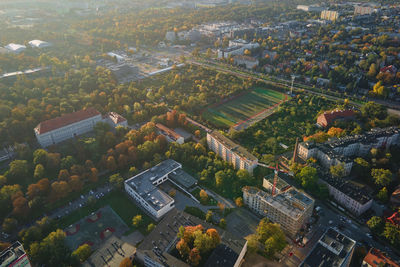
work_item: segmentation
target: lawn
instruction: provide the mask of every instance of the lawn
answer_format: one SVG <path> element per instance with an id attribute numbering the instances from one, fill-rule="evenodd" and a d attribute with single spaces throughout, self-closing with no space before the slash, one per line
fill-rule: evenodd
<path id="1" fill-rule="evenodd" d="M 130 229 L 128 232 L 130 232 L 137 229 L 132 226 L 132 219 L 134 216 L 139 214 L 142 215 L 143 220 L 141 225 L 139 229 L 143 234 L 147 234 L 147 227 L 149 223 L 154 223 L 152 219 L 143 213 L 129 198 L 126 194 L 119 191 L 115 190 L 97 201 L 94 205 L 90 206 L 85 206 L 60 219 L 58 225 L 62 230 L 68 226 L 77 222 L 88 215 L 102 207 L 109 205 L 114 211 L 123 221 Z"/>
<path id="2" fill-rule="evenodd" d="M 239 122 L 247 119 L 272 106 L 285 99 L 285 95 L 283 93 L 269 89 L 258 87 L 244 94 L 230 100 L 217 106 L 213 105 L 207 108 L 202 114 L 202 118 L 217 127 L 222 127 L 227 128 Z"/>

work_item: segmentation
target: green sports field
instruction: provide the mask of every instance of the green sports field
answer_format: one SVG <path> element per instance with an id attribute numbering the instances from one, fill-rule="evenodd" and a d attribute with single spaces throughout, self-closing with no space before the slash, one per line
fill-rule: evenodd
<path id="1" fill-rule="evenodd" d="M 227 128 L 251 117 L 271 107 L 285 99 L 286 95 L 280 92 L 274 90 L 262 88 L 256 88 L 235 98 L 219 105 L 214 105 L 207 108 L 202 114 L 202 118 L 217 127 Z"/>

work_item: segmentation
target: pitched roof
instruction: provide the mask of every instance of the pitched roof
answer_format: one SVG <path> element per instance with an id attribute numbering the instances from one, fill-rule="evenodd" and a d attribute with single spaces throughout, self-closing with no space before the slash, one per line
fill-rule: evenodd
<path id="1" fill-rule="evenodd" d="M 107 114 L 110 119 L 116 124 L 126 121 L 126 119 L 122 116 L 119 114 L 115 112 L 110 112 Z"/>
<path id="2" fill-rule="evenodd" d="M 363 261 L 364 262 L 369 264 L 369 266 L 377 267 L 380 266 L 391 266 L 396 267 L 400 266 L 399 264 L 395 262 L 384 254 L 379 250 L 375 248 L 371 248 L 367 255 L 365 257 Z"/>
<path id="3" fill-rule="evenodd" d="M 43 134 L 50 131 L 67 126 L 68 125 L 93 117 L 94 117 L 101 114 L 100 112 L 93 108 L 88 108 L 79 111 L 63 115 L 63 116 L 58 117 L 48 120 L 42 122 L 38 124 L 35 130 L 38 134 Z"/>
<path id="4" fill-rule="evenodd" d="M 348 110 L 334 110 L 326 112 L 320 115 L 319 117 L 323 116 L 328 124 L 332 123 L 335 119 L 339 118 L 343 118 L 350 117 L 354 116 L 354 111 L 350 109 L 346 109 Z"/>
<path id="5" fill-rule="evenodd" d="M 182 136 L 173 130 L 163 125 L 164 124 L 157 123 L 156 126 L 157 128 L 169 136 L 176 140 L 182 137 L 183 139 L 183 136 Z"/>

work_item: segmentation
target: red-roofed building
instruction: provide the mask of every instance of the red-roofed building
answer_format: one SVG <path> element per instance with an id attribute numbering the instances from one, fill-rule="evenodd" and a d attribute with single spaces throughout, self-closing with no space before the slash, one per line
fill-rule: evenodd
<path id="1" fill-rule="evenodd" d="M 336 110 L 338 109 L 326 112 L 318 116 L 317 120 L 317 124 L 318 124 L 323 127 L 327 127 L 331 125 L 335 120 L 342 119 L 352 119 L 354 116 L 354 111 L 350 109 L 346 110 Z"/>
<path id="2" fill-rule="evenodd" d="M 367 255 L 365 257 L 362 264 L 362 267 L 379 267 L 383 266 L 388 267 L 400 267 L 400 265 L 388 257 L 383 253 L 379 250 L 375 248 L 371 248 Z"/>
<path id="3" fill-rule="evenodd" d="M 166 137 L 169 142 L 175 142 L 179 144 L 183 144 L 184 142 L 184 137 L 179 134 L 173 130 L 163 125 L 164 124 L 157 123 L 156 126 L 159 132 Z"/>
<path id="4" fill-rule="evenodd" d="M 391 65 L 384 67 L 380 69 L 380 72 L 387 73 L 396 74 L 397 70 L 397 68 L 395 66 Z"/>
<path id="5" fill-rule="evenodd" d="M 41 122 L 34 129 L 37 140 L 42 147 L 47 147 L 86 133 L 92 131 L 94 126 L 99 122 L 106 122 L 115 127 L 119 125 L 126 126 L 127 124 L 126 119 L 116 113 L 112 112 L 109 113 L 103 118 L 100 112 L 93 108 L 88 108 L 82 110 Z"/>
<path id="6" fill-rule="evenodd" d="M 398 211 L 395 212 L 390 216 L 386 218 L 386 221 L 391 223 L 392 224 L 396 226 L 399 226 L 400 224 L 400 212 Z"/>
<path id="7" fill-rule="evenodd" d="M 394 192 L 392 194 L 390 200 L 391 203 L 396 206 L 400 206 L 400 186 L 398 186 Z"/>

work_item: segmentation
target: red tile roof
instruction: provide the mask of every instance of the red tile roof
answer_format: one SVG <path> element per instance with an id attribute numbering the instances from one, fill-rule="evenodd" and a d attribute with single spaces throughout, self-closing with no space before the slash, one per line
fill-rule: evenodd
<path id="1" fill-rule="evenodd" d="M 326 112 L 318 116 L 317 123 L 325 127 L 332 123 L 335 120 L 339 118 L 346 118 L 353 117 L 354 115 L 354 111 L 350 109 L 346 110 L 334 110 Z"/>
<path id="2" fill-rule="evenodd" d="M 101 114 L 100 112 L 93 108 L 89 108 L 75 112 L 63 115 L 63 116 L 44 121 L 38 124 L 38 125 L 35 129 L 35 131 L 39 134 L 43 134 L 50 131 L 81 121 Z"/>
<path id="3" fill-rule="evenodd" d="M 371 266 L 376 267 L 385 266 L 396 267 L 400 267 L 400 265 L 395 262 L 391 259 L 389 258 L 379 250 L 374 248 L 372 248 L 365 257 L 363 261 L 363 262 L 367 263 Z"/>

